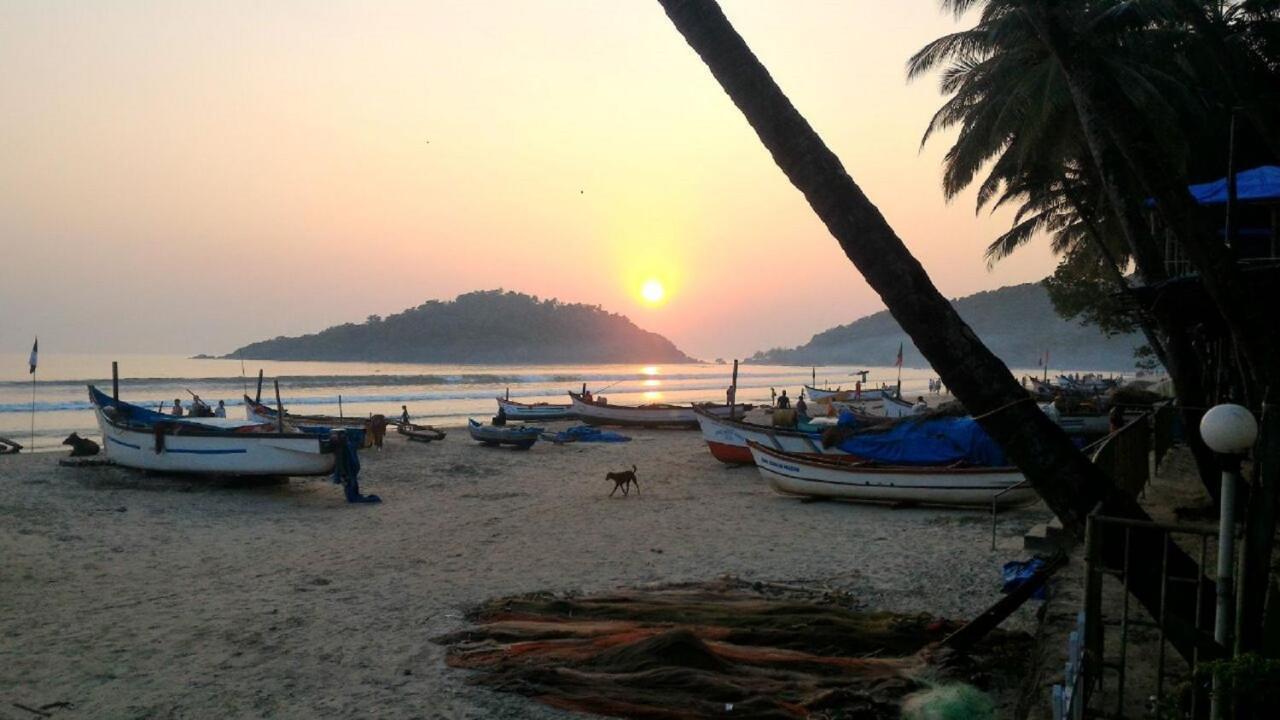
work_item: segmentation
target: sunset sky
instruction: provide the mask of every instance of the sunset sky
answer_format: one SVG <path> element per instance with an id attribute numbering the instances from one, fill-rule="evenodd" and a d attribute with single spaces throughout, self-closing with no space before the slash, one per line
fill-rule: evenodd
<path id="1" fill-rule="evenodd" d="M 742 356 L 759 349 L 804 342 L 816 332 L 883 307 L 653 0 L 509 2 L 126 1 L 14 0 L 0 6 L 0 352 L 24 352 L 38 332 L 43 351 L 223 353 L 256 339 L 304 333 L 472 290 L 498 287 L 606 307 L 666 336 L 695 357 Z M 1042 242 L 987 271 L 981 252 L 1009 216 L 974 216 L 971 195 L 946 204 L 938 184 L 945 141 L 919 149 L 920 133 L 941 101 L 934 80 L 906 84 L 904 62 L 920 45 L 956 27 L 933 0 L 803 2 L 721 1 L 731 21 L 949 297 L 1041 278 L 1053 267 Z M 646 301 L 640 290 L 651 279 L 666 289 L 661 302 Z"/>

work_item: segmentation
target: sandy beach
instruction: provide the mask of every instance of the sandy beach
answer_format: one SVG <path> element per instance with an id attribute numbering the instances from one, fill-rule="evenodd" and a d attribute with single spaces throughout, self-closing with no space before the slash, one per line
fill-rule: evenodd
<path id="1" fill-rule="evenodd" d="M 632 430 L 633 442 L 615 445 L 537 445 L 529 452 L 483 448 L 455 428 L 445 441 L 419 446 L 392 435 L 383 452 L 363 452 L 362 490 L 382 496 L 382 505 L 347 505 L 340 488 L 321 478 L 267 484 L 148 476 L 116 467 L 59 467 L 60 454 L 0 457 L 0 719 L 40 717 L 17 707 L 69 703 L 46 711 L 57 718 L 333 717 L 568 717 L 534 702 L 467 685 L 466 672 L 445 668 L 443 649 L 430 638 L 462 627 L 462 610 L 489 598 L 534 590 L 597 591 L 644 583 L 708 580 L 727 573 L 746 579 L 830 586 L 853 594 L 868 608 L 968 619 L 999 597 L 1001 563 L 1023 556 L 1020 533 L 1049 515 L 1040 505 L 1001 514 L 998 550 L 991 551 L 987 512 L 803 502 L 772 493 L 754 468 L 729 468 L 711 459 L 698 432 Z M 604 472 L 638 465 L 642 495 L 610 498 Z M 1029 629 L 1034 608 L 1026 607 L 1005 626 Z"/>

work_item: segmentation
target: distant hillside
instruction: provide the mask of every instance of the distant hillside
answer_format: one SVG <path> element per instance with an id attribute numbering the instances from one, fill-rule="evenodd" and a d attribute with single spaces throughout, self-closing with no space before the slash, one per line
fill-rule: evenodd
<path id="1" fill-rule="evenodd" d="M 451 301 L 430 301 L 386 318 L 371 315 L 364 324 L 346 323 L 314 334 L 297 337 L 282 337 L 250 344 L 225 356 L 231 358 L 282 360 L 548 364 L 553 363 L 671 363 L 696 362 L 664 337 L 641 329 L 624 316 L 607 312 L 597 306 L 566 304 L 518 293 L 495 290 L 466 293 Z"/>
<path id="2" fill-rule="evenodd" d="M 1134 368 L 1133 350 L 1146 342 L 1139 334 L 1105 337 L 1098 329 L 1062 319 L 1055 313 L 1044 287 L 1038 283 L 1029 283 L 979 293 L 952 301 L 958 312 L 990 349 L 1012 367 L 1034 367 L 1044 352 L 1049 351 L 1051 368 L 1130 370 Z M 900 343 L 905 342 L 904 366 L 925 368 L 929 365 L 886 310 L 819 333 L 806 344 L 792 349 L 777 348 L 754 355 L 751 362 L 806 365 L 841 364 L 884 366 L 893 364 Z"/>

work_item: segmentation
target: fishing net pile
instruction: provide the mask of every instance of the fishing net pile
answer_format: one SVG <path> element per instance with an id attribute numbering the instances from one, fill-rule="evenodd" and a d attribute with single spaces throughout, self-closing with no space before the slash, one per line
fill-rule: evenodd
<path id="1" fill-rule="evenodd" d="M 500 691 L 522 694 L 560 709 L 619 717 L 666 719 L 722 718 L 898 718 L 909 708 L 922 713 L 916 717 L 952 717 L 951 712 L 936 716 L 930 708 L 940 702 L 960 706 L 958 717 L 990 717 L 993 705 L 988 696 L 966 684 L 992 687 L 1015 675 L 1031 644 L 1028 636 L 996 631 L 972 652 L 963 655 L 935 644 L 959 625 L 930 617 L 854 611 L 839 597 L 801 591 L 778 593 L 732 579 L 713 583 L 632 590 L 585 598 L 537 594 L 490 601 L 467 614 L 473 627 L 435 639 L 448 647 L 447 662 L 452 667 L 478 670 L 470 681 Z"/>

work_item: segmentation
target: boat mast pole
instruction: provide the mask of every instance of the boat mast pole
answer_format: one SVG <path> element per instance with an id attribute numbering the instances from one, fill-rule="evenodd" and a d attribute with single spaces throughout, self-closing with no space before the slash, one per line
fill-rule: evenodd
<path id="1" fill-rule="evenodd" d="M 31 451 L 35 452 L 36 447 L 35 442 L 35 423 L 36 401 L 36 371 L 33 367 L 31 372 L 32 378 L 32 391 L 31 414 L 31 431 L 30 435 Z"/>
<path id="2" fill-rule="evenodd" d="M 255 398 L 255 403 L 261 403 L 261 396 L 263 380 L 263 369 L 260 368 L 259 373 Z"/>
<path id="3" fill-rule="evenodd" d="M 274 382 L 278 416 L 277 423 L 277 432 L 284 433 L 284 413 L 281 400 L 278 378 Z"/>

